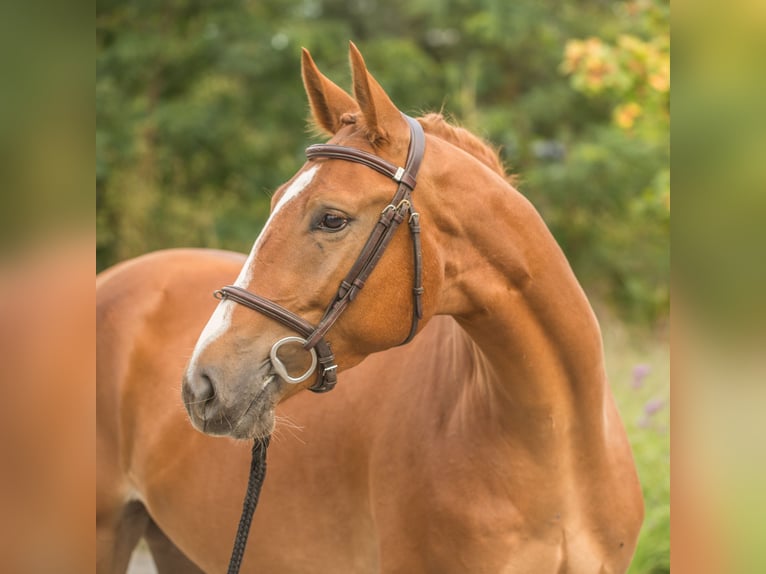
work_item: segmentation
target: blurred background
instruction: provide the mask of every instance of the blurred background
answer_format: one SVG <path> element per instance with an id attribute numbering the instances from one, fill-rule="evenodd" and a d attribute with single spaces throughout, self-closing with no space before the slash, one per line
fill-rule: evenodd
<path id="1" fill-rule="evenodd" d="M 670 193 L 669 156 L 669 3 L 665 0 L 609 2 L 602 0 L 255 0 L 167 0 L 163 2 L 99 0 L 97 7 L 96 154 L 97 269 L 152 250 L 176 246 L 205 246 L 248 252 L 268 214 L 270 195 L 304 163 L 304 148 L 317 140 L 308 126 L 308 108 L 300 77 L 300 48 L 308 48 L 322 71 L 342 87 L 351 87 L 347 59 L 349 39 L 357 43 L 373 73 L 399 107 L 412 115 L 436 110 L 498 146 L 508 171 L 518 177 L 518 188 L 539 208 L 587 291 L 602 323 L 610 377 L 637 459 L 648 512 L 631 573 L 669 573 L 669 247 Z"/>
<path id="2" fill-rule="evenodd" d="M 313 140 L 306 128 L 308 109 L 300 77 L 300 47 L 308 48 L 322 70 L 342 87 L 351 87 L 346 53 L 349 39 L 358 44 L 372 72 L 402 110 L 412 114 L 439 110 L 499 147 L 508 169 L 520 177 L 520 190 L 536 203 L 582 280 L 630 320 L 653 324 L 663 321 L 668 312 L 669 232 L 669 9 L 664 0 L 602 1 L 392 0 L 304 0 L 119 2 L 100 0 L 97 13 L 96 156 L 99 268 L 160 247 L 203 245 L 248 252 L 267 214 L 270 194 L 304 162 L 303 149 Z"/>

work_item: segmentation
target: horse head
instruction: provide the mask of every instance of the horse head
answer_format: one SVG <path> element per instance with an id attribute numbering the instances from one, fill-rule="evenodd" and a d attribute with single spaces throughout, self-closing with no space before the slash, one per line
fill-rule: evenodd
<path id="1" fill-rule="evenodd" d="M 433 315 L 443 273 L 433 242 L 426 232 L 421 240 L 403 230 L 392 233 L 385 248 L 372 256 L 374 271 L 344 289 L 354 291 L 343 302 L 343 314 L 322 323 L 331 311 L 327 303 L 337 302 L 349 270 L 357 265 L 388 210 L 392 219 L 418 225 L 420 216 L 412 204 L 427 197 L 434 184 L 426 169 L 422 169 L 412 198 L 402 168 L 387 178 L 383 169 L 373 169 L 359 161 L 339 161 L 325 150 L 316 154 L 273 196 L 270 215 L 233 286 L 222 290 L 222 299 L 199 338 L 184 376 L 182 395 L 193 425 L 205 433 L 243 438 L 268 436 L 274 428 L 274 408 L 279 402 L 307 387 L 317 391 L 313 370 L 319 368 L 319 379 L 357 364 L 370 354 L 401 344 Z M 329 145 L 379 159 L 387 166 L 408 166 L 411 162 L 414 122 L 400 112 L 368 70 L 359 51 L 351 43 L 350 58 L 353 75 L 353 97 L 324 76 L 304 49 L 302 63 L 303 79 L 315 124 L 332 136 Z M 290 320 L 278 321 L 264 313 L 267 307 L 280 309 L 323 331 L 312 338 L 307 332 L 300 337 Z M 306 350 L 320 339 L 331 348 L 335 364 L 315 367 L 316 350 Z M 247 293 L 262 303 L 247 309 Z M 407 198 L 391 204 L 395 191 Z"/>

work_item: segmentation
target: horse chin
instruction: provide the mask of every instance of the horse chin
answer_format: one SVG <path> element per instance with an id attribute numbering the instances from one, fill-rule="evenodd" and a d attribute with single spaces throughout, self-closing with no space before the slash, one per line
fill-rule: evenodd
<path id="1" fill-rule="evenodd" d="M 226 434 L 232 438 L 246 440 L 264 438 L 268 436 L 273 432 L 275 424 L 275 411 L 274 404 L 267 400 L 263 400 L 254 403 L 239 419 Z"/>
<path id="2" fill-rule="evenodd" d="M 227 434 L 232 438 L 244 440 L 248 440 L 264 438 L 270 435 L 273 431 L 275 424 L 274 410 L 273 408 L 254 418 L 249 415 L 244 416 Z"/>
<path id="3" fill-rule="evenodd" d="M 225 434 L 233 438 L 243 440 L 265 438 L 271 434 L 275 425 L 275 407 L 278 400 L 278 393 L 276 377 L 271 376 L 265 384 L 261 391 L 247 401 L 248 406 Z"/>
<path id="4" fill-rule="evenodd" d="M 239 408 L 223 405 L 216 401 L 207 408 L 203 407 L 191 408 L 187 403 L 187 411 L 193 426 L 202 433 L 213 436 L 225 436 L 236 439 L 248 440 L 262 438 L 271 435 L 275 425 L 275 407 L 278 400 L 278 385 L 274 383 L 276 378 L 272 374 L 266 381 L 261 383 L 262 387 L 258 392 L 250 396 L 240 396 L 235 400 L 231 400 L 231 404 L 240 406 Z"/>

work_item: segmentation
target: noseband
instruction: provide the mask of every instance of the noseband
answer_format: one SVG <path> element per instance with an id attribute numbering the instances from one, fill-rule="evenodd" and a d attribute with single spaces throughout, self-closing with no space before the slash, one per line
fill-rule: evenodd
<path id="1" fill-rule="evenodd" d="M 317 379 L 309 390 L 320 393 L 332 390 L 337 382 L 337 366 L 329 344 L 324 337 L 350 303 L 354 300 L 379 261 L 400 223 L 407 217 L 413 242 L 414 264 L 413 313 L 410 332 L 402 344 L 409 342 L 416 333 L 422 314 L 422 262 L 420 240 L 419 214 L 415 211 L 411 196 L 425 148 L 425 137 L 421 126 L 415 119 L 404 116 L 410 127 L 410 142 L 405 167 L 399 167 L 377 156 L 355 148 L 328 144 L 312 145 L 305 150 L 308 161 L 320 159 L 337 159 L 363 164 L 396 181 L 399 185 L 392 200 L 382 211 L 379 219 L 363 248 L 316 327 L 275 302 L 233 285 L 225 286 L 215 293 L 218 299 L 229 299 L 265 315 L 297 332 L 301 337 L 286 337 L 273 344 L 270 355 L 274 370 L 288 383 L 294 384 L 304 381 L 318 368 Z M 312 365 L 301 377 L 291 377 L 277 354 L 279 347 L 290 342 L 298 342 L 312 354 Z"/>

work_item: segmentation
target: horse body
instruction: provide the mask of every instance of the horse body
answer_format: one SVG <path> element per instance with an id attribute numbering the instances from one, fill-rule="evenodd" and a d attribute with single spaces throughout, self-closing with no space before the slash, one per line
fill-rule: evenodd
<path id="1" fill-rule="evenodd" d="M 343 375 L 335 392 L 319 397 L 300 393 L 281 405 L 280 414 L 301 428 L 283 427 L 270 448 L 268 477 L 254 522 L 245 569 L 256 555 L 258 568 L 271 572 L 486 571 L 524 571 L 544 558 L 551 573 L 594 550 L 571 547 L 578 533 L 591 534 L 585 510 L 594 503 L 573 496 L 573 479 L 560 456 L 542 438 L 553 434 L 555 424 L 548 414 L 524 413 L 519 420 L 491 402 L 485 376 L 492 367 L 463 329 L 449 317 L 437 317 L 410 345 L 376 354 Z M 99 287 L 99 364 L 99 503 L 107 526 L 130 500 L 140 500 L 173 543 L 207 572 L 223 570 L 237 521 L 249 463 L 248 444 L 208 437 L 191 429 L 179 399 L 177 384 L 197 335 L 215 303 L 209 292 L 236 274 L 243 259 L 214 252 L 183 250 L 154 254 L 104 276 Z M 508 437 L 540 418 L 546 433 L 532 433 L 531 445 Z M 619 506 L 609 506 L 605 529 L 618 539 Z M 524 535 L 528 524 L 537 524 L 535 537 Z M 593 481 L 593 467 L 587 466 L 587 485 Z M 615 494 L 625 490 L 620 483 L 612 485 Z M 413 569 L 412 558 L 424 562 Z M 114 441 L 105 448 L 106 435 Z"/>
<path id="2" fill-rule="evenodd" d="M 318 190 L 332 190 L 333 210 L 352 214 L 349 230 L 328 239 L 316 229 L 307 235 L 325 273 L 344 262 L 341 240 L 361 243 L 354 222 L 367 223 L 369 198 L 347 195 L 335 182 L 361 181 L 365 168 L 326 160 L 298 176 L 275 196 L 275 212 L 246 262 L 227 253 L 184 250 L 148 256 L 105 273 L 99 284 L 99 444 L 100 572 L 120 571 L 120 529 L 130 530 L 125 505 L 136 500 L 147 509 L 158 552 L 168 560 L 168 571 L 195 570 L 184 555 L 207 572 L 223 571 L 234 535 L 249 463 L 249 444 L 195 433 L 186 418 L 175 381 L 183 377 L 187 411 L 198 429 L 217 434 L 258 436 L 272 430 L 274 405 L 285 420 L 269 450 L 269 472 L 253 524 L 244 570 L 272 572 L 625 572 L 634 550 L 643 509 L 631 453 L 606 381 L 599 329 L 591 309 L 566 260 L 534 208 L 462 140 L 464 134 L 426 117 L 427 148 L 416 195 L 424 230 L 425 325 L 409 345 L 391 348 L 408 329 L 406 289 L 400 276 L 409 252 L 406 235 L 398 234 L 366 288 L 331 332 L 333 347 L 344 370 L 334 392 L 316 397 L 273 378 L 260 358 L 286 329 L 228 300 L 220 303 L 185 369 L 200 330 L 216 305 L 208 293 L 239 274 L 239 281 L 315 321 L 342 268 L 320 284 L 311 280 L 312 262 L 301 260 L 295 244 L 280 236 L 288 219 L 327 203 Z M 368 146 L 370 126 L 387 124 L 387 144 L 373 151 L 397 157 L 395 114 L 352 49 L 357 103 L 369 133 L 361 133 L 347 115 L 352 102 L 304 60 L 304 77 L 315 117 L 342 145 Z M 292 250 L 307 279 L 296 286 L 295 277 L 277 270 Z M 312 192 L 304 196 L 296 180 Z"/>

